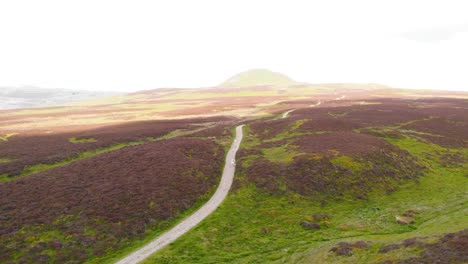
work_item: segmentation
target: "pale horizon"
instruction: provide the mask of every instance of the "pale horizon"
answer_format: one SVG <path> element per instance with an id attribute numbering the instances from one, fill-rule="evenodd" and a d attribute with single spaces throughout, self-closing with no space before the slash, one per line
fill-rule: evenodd
<path id="1" fill-rule="evenodd" d="M 298 82 L 319 83 L 376 83 L 398 88 L 461 91 L 468 91 L 468 76 L 466 72 L 468 57 L 468 20 L 465 15 L 468 5 L 465 1 L 352 1 L 196 1 L 173 1 L 169 2 L 151 1 L 82 1 L 75 3 L 60 1 L 24 1 L 0 2 L 0 87 L 30 86 L 99 91 L 130 92 L 160 88 L 192 88 L 216 86 L 235 74 L 251 69 L 262 68 L 285 74 Z"/>

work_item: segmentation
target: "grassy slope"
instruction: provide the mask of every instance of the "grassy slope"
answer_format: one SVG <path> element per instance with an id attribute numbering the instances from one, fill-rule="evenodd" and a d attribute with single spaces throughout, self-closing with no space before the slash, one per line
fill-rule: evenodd
<path id="1" fill-rule="evenodd" d="M 145 263 L 217 263 L 221 262 L 242 263 L 276 262 L 287 263 L 298 263 L 375 262 L 398 257 L 405 257 L 415 253 L 410 250 L 401 250 L 389 252 L 385 255 L 377 253 L 381 245 L 397 242 L 403 239 L 416 236 L 432 236 L 467 228 L 468 216 L 466 188 L 466 163 L 464 168 L 457 167 L 447 168 L 439 165 L 437 155 L 430 156 L 425 154 L 444 149 L 435 145 L 420 142 L 409 138 L 389 140 L 390 142 L 410 152 L 431 168 L 429 172 L 416 183 L 409 183 L 390 195 L 374 192 L 367 201 L 351 200 L 330 203 L 324 206 L 306 198 L 293 194 L 274 196 L 263 193 L 252 186 L 244 187 L 231 194 L 218 210 L 199 226 L 171 245 L 148 259 Z M 370 241 L 373 245 L 370 249 L 360 250 L 351 257 L 336 257 L 328 252 L 330 248 L 340 241 L 352 241 L 363 240 Z M 311 220 L 311 215 L 318 212 L 328 213 L 330 219 L 322 222 L 322 230 L 315 231 L 302 228 L 299 223 L 305 220 Z M 396 223 L 395 217 L 410 209 L 418 211 L 415 224 L 404 226 Z M 468 155 L 466 148 L 463 155 Z"/>

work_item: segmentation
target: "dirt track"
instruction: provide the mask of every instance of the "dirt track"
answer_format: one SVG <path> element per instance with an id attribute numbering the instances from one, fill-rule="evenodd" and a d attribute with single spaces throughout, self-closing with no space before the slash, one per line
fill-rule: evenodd
<path id="1" fill-rule="evenodd" d="M 297 109 L 293 109 L 291 110 L 286 111 L 288 112 L 283 113 L 282 117 L 283 119 L 288 117 L 289 113 L 290 113 L 296 110 Z"/>
<path id="2" fill-rule="evenodd" d="M 236 153 L 239 148 L 243 136 L 242 129 L 243 125 L 236 127 L 236 137 L 229 150 L 226 157 L 225 165 L 220 183 L 215 193 L 206 204 L 190 216 L 168 231 L 141 248 L 137 250 L 120 260 L 115 264 L 135 264 L 142 261 L 159 250 L 177 239 L 199 223 L 218 208 L 227 195 L 232 184 L 235 170 L 235 159 Z"/>
<path id="3" fill-rule="evenodd" d="M 288 117 L 289 114 L 294 111 L 298 109 L 292 109 L 290 110 L 289 110 L 283 113 L 282 117 L 283 119 Z M 321 101 L 320 101 L 317 103 L 309 106 L 311 107 L 315 107 L 320 105 L 321 103 Z M 343 96 L 334 100 L 339 100 L 345 97 Z"/>

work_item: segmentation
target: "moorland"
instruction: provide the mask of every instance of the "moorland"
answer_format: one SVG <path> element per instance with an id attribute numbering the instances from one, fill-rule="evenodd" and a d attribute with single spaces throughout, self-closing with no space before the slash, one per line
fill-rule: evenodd
<path id="1" fill-rule="evenodd" d="M 462 263 L 468 262 L 468 195 L 468 92 L 459 92 L 398 89 L 378 84 L 313 84 L 297 82 L 284 75 L 264 70 L 253 70 L 236 75 L 216 87 L 192 89 L 159 89 L 112 96 L 58 106 L 0 111 L 0 263 L 113 263 L 169 229 L 202 206 L 215 191 L 220 179 L 226 153 L 234 138 L 234 127 L 244 123 L 244 137 L 237 155 L 234 183 L 227 197 L 218 209 L 200 224 L 173 243 L 152 255 L 144 263 Z"/>

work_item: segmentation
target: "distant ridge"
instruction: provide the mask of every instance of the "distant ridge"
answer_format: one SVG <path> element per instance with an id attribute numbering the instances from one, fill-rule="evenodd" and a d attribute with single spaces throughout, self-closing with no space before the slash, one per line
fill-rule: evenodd
<path id="1" fill-rule="evenodd" d="M 18 87 L 0 87 L 0 110 L 5 109 L 13 109 L 48 106 L 64 104 L 81 101 L 94 99 L 102 97 L 106 97 L 119 94 L 116 92 L 96 91 L 76 90 L 60 89 L 50 88 L 44 88 L 32 86 L 20 86 Z"/>
<path id="2" fill-rule="evenodd" d="M 286 75 L 268 70 L 269 69 L 252 69 L 235 75 L 228 79 L 224 82 L 219 85 L 221 87 L 246 87 L 250 86 L 273 85 L 277 86 L 282 85 L 294 85 L 298 83 Z"/>

